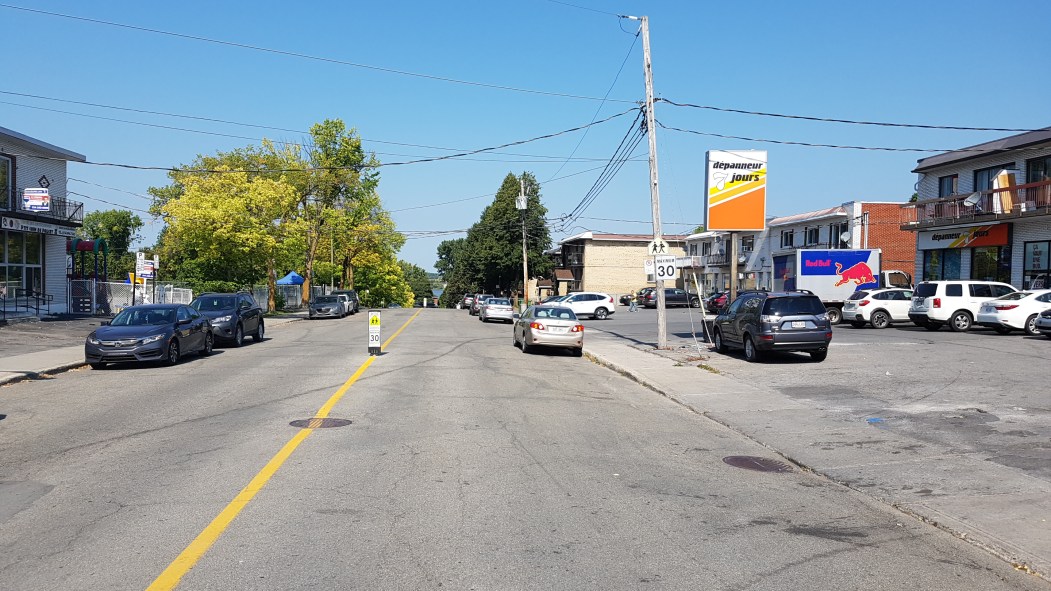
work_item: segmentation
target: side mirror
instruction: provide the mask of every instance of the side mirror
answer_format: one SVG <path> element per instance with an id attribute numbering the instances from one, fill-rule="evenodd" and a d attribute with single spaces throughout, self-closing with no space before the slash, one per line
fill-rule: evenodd
<path id="1" fill-rule="evenodd" d="M 180 319 L 176 321 L 176 325 L 179 326 L 188 324 L 192 322 L 192 319 Z"/>
<path id="2" fill-rule="evenodd" d="M 109 326 L 111 322 L 110 320 L 102 320 L 100 324 L 100 326 Z"/>

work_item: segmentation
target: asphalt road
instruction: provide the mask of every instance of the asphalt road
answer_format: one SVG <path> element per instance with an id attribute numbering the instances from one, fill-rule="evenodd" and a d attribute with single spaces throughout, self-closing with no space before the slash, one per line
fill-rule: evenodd
<path id="1" fill-rule="evenodd" d="M 1046 583 L 1018 572 L 988 554 L 839 485 L 805 472 L 757 472 L 730 466 L 722 459 L 735 455 L 772 457 L 767 449 L 590 361 L 559 353 L 527 355 L 512 347 L 509 326 L 481 323 L 460 310 L 389 310 L 384 313 L 384 339 L 405 325 L 379 358 L 367 358 L 365 314 L 338 320 L 296 322 L 269 330 L 267 341 L 164 367 L 76 370 L 52 379 L 18 383 L 0 393 L 0 588 L 23 590 L 169 588 L 182 573 L 181 589 L 1047 589 Z M 305 430 L 288 424 L 326 412 L 351 422 L 346 426 Z M 796 371 L 817 365 L 772 364 L 789 389 Z M 618 314 L 603 327 L 630 330 L 637 320 Z"/>

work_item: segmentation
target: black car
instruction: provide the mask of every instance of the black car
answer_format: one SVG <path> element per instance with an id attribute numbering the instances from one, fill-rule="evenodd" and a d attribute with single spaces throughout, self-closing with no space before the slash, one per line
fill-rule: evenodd
<path id="1" fill-rule="evenodd" d="M 263 340 L 265 328 L 262 310 L 251 295 L 246 293 L 207 293 L 199 296 L 190 303 L 191 307 L 210 320 L 214 337 L 219 340 L 231 343 L 237 348 L 243 344 L 245 336 L 250 334 L 257 343 Z"/>
<path id="2" fill-rule="evenodd" d="M 730 348 L 742 348 L 748 361 L 760 361 L 766 351 L 807 351 L 813 360 L 819 362 L 826 359 L 832 335 L 832 328 L 824 306 L 818 297 L 808 292 L 747 292 L 736 299 L 715 318 L 713 328 L 713 344 L 717 352 L 724 353 Z"/>
<path id="3" fill-rule="evenodd" d="M 695 308 L 699 308 L 701 304 L 701 299 L 697 294 L 691 293 L 681 289 L 673 288 L 665 288 L 665 307 L 680 306 L 689 306 Z M 657 308 L 657 294 L 656 290 L 651 290 L 644 295 L 641 301 L 645 307 L 652 308 Z"/>
<path id="4" fill-rule="evenodd" d="M 356 290 L 351 289 L 349 290 L 335 290 L 330 293 L 330 295 L 346 295 L 349 301 L 349 308 L 348 313 L 352 315 L 359 312 L 360 301 Z"/>
<path id="5" fill-rule="evenodd" d="M 152 304 L 127 307 L 87 336 L 85 344 L 85 361 L 94 369 L 103 369 L 108 363 L 162 361 L 170 365 L 177 364 L 183 354 L 197 351 L 204 355 L 211 354 L 214 340 L 209 320 L 188 305 L 170 304 Z"/>

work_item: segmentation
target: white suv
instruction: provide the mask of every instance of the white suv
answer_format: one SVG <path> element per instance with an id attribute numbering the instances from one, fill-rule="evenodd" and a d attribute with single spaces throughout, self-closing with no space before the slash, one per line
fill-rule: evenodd
<path id="1" fill-rule="evenodd" d="M 614 298 L 609 294 L 597 292 L 573 292 L 557 303 L 557 305 L 570 308 L 579 317 L 589 317 L 601 320 L 606 318 L 615 312 Z"/>
<path id="2" fill-rule="evenodd" d="M 953 280 L 920 282 L 915 288 L 908 316 L 913 323 L 931 330 L 937 330 L 947 322 L 953 331 L 962 332 L 969 330 L 974 322 L 982 303 L 1018 291 L 1013 286 L 1004 283 L 985 281 Z"/>
<path id="3" fill-rule="evenodd" d="M 870 323 L 875 328 L 880 329 L 885 328 L 895 322 L 908 321 L 913 291 L 909 289 L 888 288 L 890 289 L 862 290 L 856 291 L 844 304 L 842 317 L 844 321 L 849 321 L 854 328 L 862 328 Z"/>

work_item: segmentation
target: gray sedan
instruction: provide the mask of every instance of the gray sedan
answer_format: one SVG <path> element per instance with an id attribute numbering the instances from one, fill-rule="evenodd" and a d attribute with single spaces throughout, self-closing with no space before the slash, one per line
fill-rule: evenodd
<path id="1" fill-rule="evenodd" d="M 542 306 L 530 306 L 521 316 L 517 316 L 513 330 L 513 343 L 516 347 L 520 346 L 524 354 L 536 347 L 569 348 L 577 358 L 583 355 L 583 327 L 572 310 L 564 307 L 540 305 Z"/>
<path id="2" fill-rule="evenodd" d="M 309 319 L 324 317 L 329 317 L 342 318 L 345 314 L 344 302 L 337 296 L 329 295 L 327 296 L 317 296 L 309 303 Z"/>
<path id="3" fill-rule="evenodd" d="M 489 298 L 479 307 L 479 319 L 484 322 L 492 320 L 501 320 L 509 323 L 513 321 L 513 310 L 510 300 L 506 298 Z"/>

